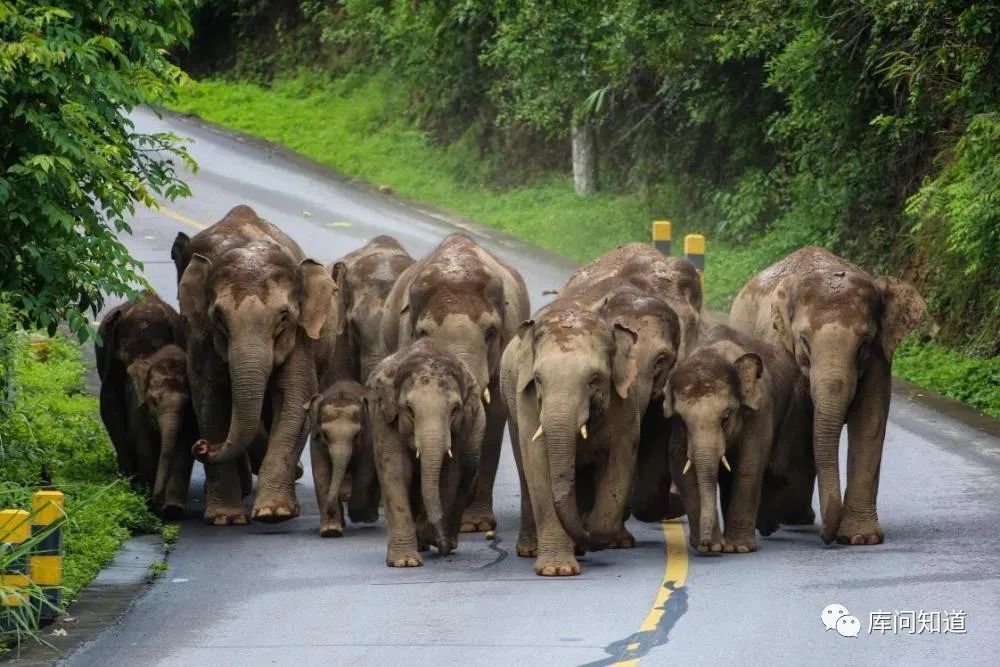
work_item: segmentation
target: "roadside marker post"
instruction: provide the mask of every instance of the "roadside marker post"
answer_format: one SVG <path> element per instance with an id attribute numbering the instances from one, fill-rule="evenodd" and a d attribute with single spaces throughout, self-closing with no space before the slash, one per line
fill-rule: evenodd
<path id="1" fill-rule="evenodd" d="M 697 270 L 703 286 L 704 286 L 705 255 L 706 245 L 705 237 L 699 234 L 689 234 L 685 236 L 684 245 L 684 249 L 685 257 L 694 265 Z"/>
<path id="2" fill-rule="evenodd" d="M 671 252 L 672 238 L 672 227 L 671 222 L 664 220 L 660 220 L 652 222 L 652 237 L 654 247 L 666 256 L 670 256 Z"/>
<path id="3" fill-rule="evenodd" d="M 22 591 L 32 586 L 38 586 L 44 595 L 44 601 L 38 600 L 37 617 L 40 621 L 52 620 L 58 615 L 63 574 L 62 550 L 63 546 L 61 520 L 63 516 L 64 495 L 59 491 L 37 491 L 32 497 L 32 512 L 21 510 L 0 510 L 0 549 L 5 555 L 24 549 L 24 543 L 37 536 L 37 540 L 30 551 L 12 560 L 0 574 L 0 631 L 12 630 L 10 612 L 3 607 L 21 607 L 31 602 L 30 598 Z"/>

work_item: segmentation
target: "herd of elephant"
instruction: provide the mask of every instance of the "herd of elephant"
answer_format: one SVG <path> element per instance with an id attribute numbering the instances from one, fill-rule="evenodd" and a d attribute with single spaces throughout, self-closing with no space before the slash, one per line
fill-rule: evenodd
<path id="1" fill-rule="evenodd" d="M 818 482 L 822 540 L 874 545 L 883 541 L 876 505 L 894 348 L 923 318 L 926 306 L 912 286 L 895 278 L 874 277 L 819 247 L 801 248 L 749 280 L 733 303 L 729 326 L 712 324 L 704 307 L 701 278 L 691 263 L 638 243 L 623 246 L 578 269 L 549 304 L 532 314 L 521 274 L 463 234 L 453 234 L 417 261 L 396 240 L 382 235 L 326 267 L 306 257 L 298 243 L 246 206 L 236 206 L 220 221 L 192 237 L 179 233 L 171 251 L 177 269 L 179 312 L 149 291 L 109 312 L 101 322 L 98 349 L 101 414 L 116 450 L 120 471 L 148 488 L 152 505 L 166 516 L 183 513 L 194 459 L 206 465 L 205 522 L 220 525 L 247 523 L 244 498 L 257 489 L 250 519 L 280 522 L 299 515 L 294 483 L 303 472 L 300 457 L 308 439 L 323 537 L 344 535 L 347 514 L 352 522 L 375 522 L 381 505 L 387 523 L 387 565 L 418 566 L 430 545 L 445 555 L 457 547 L 459 533 L 494 531 L 493 490 L 506 423 L 520 480 L 521 522 L 516 553 L 535 558 L 535 573 L 547 576 L 576 575 L 582 552 L 634 546 L 625 520 L 658 521 L 687 513 L 691 548 L 701 553 L 746 553 L 782 525 L 813 524 L 813 485 Z M 846 492 L 841 495 L 838 450 L 843 424 L 849 429 Z"/>

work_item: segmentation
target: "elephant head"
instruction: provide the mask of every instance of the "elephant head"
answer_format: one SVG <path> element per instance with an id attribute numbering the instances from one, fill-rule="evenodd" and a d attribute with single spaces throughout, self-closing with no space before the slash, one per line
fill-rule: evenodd
<path id="1" fill-rule="evenodd" d="M 635 355 L 638 334 L 620 322 L 609 323 L 586 308 L 567 307 L 548 310 L 537 321 L 527 320 L 519 329 L 516 390 L 524 404 L 538 406 L 539 428 L 532 440 L 542 439 L 547 452 L 554 507 L 564 530 L 580 547 L 593 548 L 609 540 L 611 535 L 593 535 L 585 529 L 579 513 L 576 497 L 576 457 L 578 445 L 601 421 L 615 399 L 622 401 L 628 397 L 638 373 Z M 628 493 L 627 480 L 620 493 Z"/>
<path id="2" fill-rule="evenodd" d="M 813 438 L 825 538 L 832 538 L 839 524 L 840 488 L 838 451 L 841 431 L 861 377 L 882 368 L 888 377 L 894 351 L 902 338 L 917 326 L 925 314 L 926 304 L 912 286 L 895 278 L 872 278 L 862 271 L 830 255 L 834 260 L 787 279 L 777 290 L 771 305 L 771 322 L 781 342 L 808 381 L 814 409 Z"/>
<path id="3" fill-rule="evenodd" d="M 445 460 L 454 458 L 453 445 L 463 440 L 477 420 L 481 421 L 482 408 L 478 384 L 461 362 L 433 340 L 426 339 L 413 343 L 401 359 L 393 377 L 381 376 L 374 386 L 380 419 L 394 427 L 413 451 L 420 468 L 420 488 L 427 521 L 439 552 L 446 555 L 452 548 L 441 495 L 441 471 Z M 455 498 L 446 498 L 449 505 L 455 502 Z"/>
<path id="4" fill-rule="evenodd" d="M 273 371 L 285 362 L 296 346 L 311 345 L 328 326 L 338 326 L 330 322 L 337 287 L 323 266 L 309 259 L 298 261 L 282 247 L 271 241 L 257 240 L 242 243 L 216 255 L 214 262 L 199 254 L 192 255 L 179 286 L 181 310 L 189 320 L 189 324 L 212 338 L 216 354 L 228 363 L 232 403 L 229 429 L 224 443 L 197 442 L 193 454 L 205 463 L 228 463 L 242 456 L 257 434 L 265 394 Z"/>
<path id="5" fill-rule="evenodd" d="M 719 466 L 731 467 L 725 455 L 728 447 L 742 430 L 748 413 L 758 410 L 761 402 L 763 363 L 759 355 L 752 353 L 743 354 L 731 362 L 718 350 L 712 347 L 700 347 L 675 367 L 664 394 L 663 411 L 666 417 L 679 416 L 687 435 L 687 462 L 683 468 L 686 475 L 693 464 L 700 500 L 699 543 L 706 547 L 710 545 L 718 514 L 716 504 Z"/>
<path id="6" fill-rule="evenodd" d="M 370 394 L 366 388 L 353 381 L 340 381 L 321 394 L 316 394 L 309 405 L 309 410 L 312 438 L 325 444 L 332 466 L 330 484 L 327 494 L 328 514 L 336 512 L 334 504 L 339 502 L 340 490 L 350 463 L 365 457 L 369 435 Z M 370 470 L 362 471 L 359 466 L 352 466 L 355 470 L 351 496 L 349 503 L 353 520 L 371 523 L 378 518 L 378 493 L 377 482 Z"/>
<path id="7" fill-rule="evenodd" d="M 122 364 L 118 368 L 125 368 L 137 359 L 150 356 L 166 345 L 182 343 L 183 338 L 179 316 L 175 310 L 150 290 L 138 295 L 135 300 L 115 308 L 103 318 L 98 330 L 100 342 L 95 348 L 98 372 L 103 382 L 108 376 L 114 363 Z"/>
<path id="8" fill-rule="evenodd" d="M 168 498 L 167 490 L 171 483 L 186 490 L 187 480 L 170 480 L 175 457 L 186 457 L 194 438 L 192 426 L 194 421 L 188 377 L 186 353 L 177 345 L 169 345 L 152 356 L 132 363 L 127 369 L 134 405 L 145 408 L 153 432 L 159 433 L 159 453 L 152 492 L 152 502 L 163 510 L 184 511 L 184 499 Z M 191 441 L 177 442 L 189 437 Z"/>

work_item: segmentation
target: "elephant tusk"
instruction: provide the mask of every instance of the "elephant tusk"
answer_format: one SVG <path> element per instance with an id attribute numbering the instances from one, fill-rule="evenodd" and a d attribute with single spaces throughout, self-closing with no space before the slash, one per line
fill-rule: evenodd
<path id="1" fill-rule="evenodd" d="M 419 448 L 415 448 L 415 453 L 416 459 L 419 459 L 420 457 L 420 452 Z"/>
<path id="2" fill-rule="evenodd" d="M 687 460 L 682 472 L 682 475 L 687 474 L 687 473 L 691 467 L 692 463 L 690 459 L 687 459 Z"/>
<path id="3" fill-rule="evenodd" d="M 585 424 L 581 426 L 580 433 L 583 439 L 585 440 L 588 438 L 588 434 L 587 425 Z"/>
<path id="4" fill-rule="evenodd" d="M 541 424 L 533 436 L 532 439 L 533 442 L 538 440 L 543 434 L 543 426 L 542 428 Z"/>
<path id="5" fill-rule="evenodd" d="M 732 469 L 724 453 L 721 458 L 721 462 L 723 466 L 726 470 L 731 472 L 733 470 Z"/>
<path id="6" fill-rule="evenodd" d="M 484 401 L 488 406 L 491 402 L 491 396 L 490 391 L 488 387 L 486 387 L 483 392 L 483 399 Z"/>
<path id="7" fill-rule="evenodd" d="M 453 458 L 453 453 L 451 448 L 450 447 L 447 451 L 447 454 L 449 458 Z"/>

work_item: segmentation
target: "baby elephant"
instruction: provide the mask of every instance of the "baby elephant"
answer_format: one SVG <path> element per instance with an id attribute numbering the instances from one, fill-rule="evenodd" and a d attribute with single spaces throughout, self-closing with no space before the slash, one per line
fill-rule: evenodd
<path id="1" fill-rule="evenodd" d="M 186 353 L 178 345 L 167 345 L 148 357 L 139 359 L 128 366 L 126 386 L 129 456 L 136 464 L 136 479 L 152 490 L 152 503 L 166 518 L 179 518 L 185 510 L 193 462 L 190 452 L 191 447 L 198 437 L 197 424 L 192 406 L 188 378 Z"/>
<path id="2" fill-rule="evenodd" d="M 713 327 L 687 358 L 677 364 L 668 381 L 664 397 L 664 415 L 675 416 L 675 435 L 671 442 L 671 472 L 679 487 L 689 520 L 691 546 L 700 552 L 751 552 L 756 550 L 755 532 L 766 472 L 771 464 L 768 487 L 765 491 L 767 509 L 761 513 L 760 528 L 765 536 L 777 528 L 773 504 L 778 502 L 777 480 L 780 476 L 781 453 L 808 436 L 802 387 L 796 388 L 797 370 L 787 353 L 765 342 L 720 325 Z M 720 534 L 716 504 L 717 486 L 721 496 L 726 532 Z M 770 487 L 773 474 L 775 488 Z"/>
<path id="3" fill-rule="evenodd" d="M 310 447 L 314 481 L 321 518 L 320 535 L 324 537 L 341 537 L 344 530 L 344 519 L 340 491 L 346 477 L 350 472 L 351 483 L 348 511 L 351 521 L 369 523 L 376 521 L 378 517 L 379 485 L 375 471 L 369 422 L 369 392 L 365 387 L 353 381 L 344 380 L 336 383 L 321 394 L 315 395 L 308 406 L 311 429 Z"/>
<path id="4" fill-rule="evenodd" d="M 388 537 L 387 565 L 391 567 L 413 567 L 423 564 L 419 552 L 432 543 L 443 556 L 456 548 L 461 516 L 475 488 L 485 421 L 480 388 L 468 369 L 451 353 L 429 337 L 417 341 L 382 361 L 369 378 L 368 385 L 373 392 L 375 404 L 372 421 L 376 466 L 383 493 Z"/>

